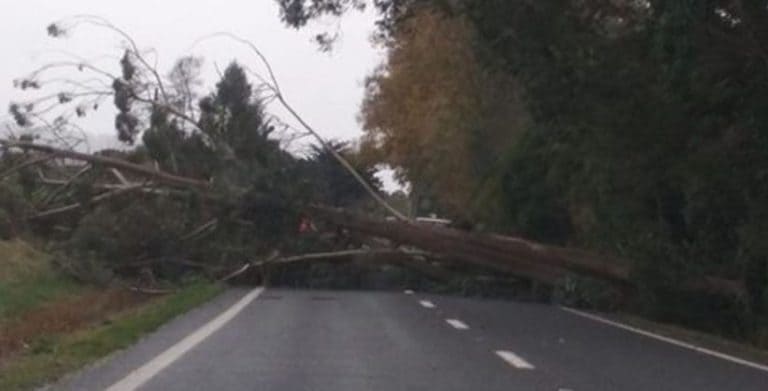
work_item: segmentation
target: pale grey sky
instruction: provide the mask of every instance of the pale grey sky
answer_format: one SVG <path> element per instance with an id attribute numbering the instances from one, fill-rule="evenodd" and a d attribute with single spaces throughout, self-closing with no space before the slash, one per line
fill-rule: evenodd
<path id="1" fill-rule="evenodd" d="M 91 14 L 104 17 L 131 35 L 141 48 L 155 48 L 159 54 L 158 68 L 165 73 L 179 56 L 186 55 L 193 42 L 204 35 L 219 31 L 229 31 L 253 41 L 268 58 L 274 69 L 285 96 L 300 113 L 327 138 L 352 139 L 361 134 L 356 118 L 363 93 L 362 83 L 365 77 L 380 61 L 381 52 L 370 44 L 369 39 L 373 26 L 374 15 L 369 12 L 362 14 L 353 13 L 339 21 L 325 21 L 298 31 L 286 28 L 279 20 L 277 8 L 273 0 L 206 0 L 184 1 L 133 0 L 127 1 L 99 0 L 30 0 L 20 1 L 0 0 L 8 3 L 0 16 L 0 51 L 4 60 L 0 66 L 0 104 L 4 112 L 10 101 L 22 99 L 21 92 L 12 88 L 12 80 L 47 62 L 66 58 L 58 50 L 65 50 L 91 59 L 104 54 L 120 55 L 120 38 L 101 29 L 82 27 L 66 39 L 53 39 L 47 36 L 44 28 L 51 22 L 77 14 Z M 251 67 L 257 64 L 252 54 L 232 41 L 218 39 L 196 46 L 192 53 L 206 58 L 206 86 L 213 86 L 216 76 L 214 63 L 223 68 L 233 58 Z M 95 149 L 116 143 L 111 110 L 101 110 L 81 123 L 92 136 L 91 143 Z M 311 39 L 315 32 L 341 30 L 341 39 L 331 54 L 320 53 Z M 101 59 L 104 67 L 117 67 L 114 59 Z M 269 110 L 283 118 L 288 119 L 276 105 Z"/>

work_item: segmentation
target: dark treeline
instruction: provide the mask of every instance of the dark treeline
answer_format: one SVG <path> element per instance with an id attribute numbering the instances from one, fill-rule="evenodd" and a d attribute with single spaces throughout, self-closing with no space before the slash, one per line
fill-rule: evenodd
<path id="1" fill-rule="evenodd" d="M 687 0 L 373 0 L 328 0 L 324 1 L 280 0 L 283 21 L 296 28 L 321 15 L 339 15 L 368 4 L 379 13 L 376 38 L 389 54 L 385 64 L 370 76 L 360 118 L 366 131 L 362 150 L 371 162 L 386 162 L 397 168 L 400 178 L 409 182 L 425 208 L 485 229 L 518 233 L 531 239 L 594 250 L 632 260 L 638 295 L 631 307 L 646 314 L 765 343 L 768 296 L 768 108 L 768 8 L 763 0 Z M 743 282 L 749 298 L 735 300 L 682 294 L 675 284 L 690 276 L 714 276 Z M 572 297 L 594 305 L 600 304 L 602 290 L 591 282 L 578 280 L 567 283 Z"/>

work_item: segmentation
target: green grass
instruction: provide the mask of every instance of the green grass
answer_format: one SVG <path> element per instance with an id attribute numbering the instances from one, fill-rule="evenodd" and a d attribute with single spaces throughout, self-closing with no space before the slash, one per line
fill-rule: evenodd
<path id="1" fill-rule="evenodd" d="M 116 350 L 128 347 L 135 342 L 143 335 L 154 330 L 167 321 L 207 301 L 219 293 L 223 289 L 220 285 L 202 282 L 186 287 L 174 294 L 148 302 L 140 307 L 112 317 L 107 323 L 70 334 L 53 336 L 42 336 L 25 352 L 0 368 L 0 390 L 7 391 L 30 390 L 55 380 L 66 374 L 98 359 Z"/>
<path id="2" fill-rule="evenodd" d="M 72 333 L 40 335 L 29 341 L 29 347 L 0 363 L 0 390 L 6 391 L 27 390 L 41 386 L 102 357 L 115 350 L 129 346 L 146 333 L 155 329 L 172 318 L 206 301 L 221 291 L 221 286 L 209 283 L 199 282 L 186 287 L 174 294 L 149 301 L 139 306 L 104 319 L 100 325 L 91 325 Z M 0 326 L 18 321 L 21 316 L 46 304 L 85 294 L 98 288 L 81 285 L 57 272 L 51 265 L 50 256 L 33 248 L 22 240 L 10 241 L 0 241 Z"/>
<path id="3" fill-rule="evenodd" d="M 14 283 L 6 283 L 0 282 L 0 321 L 14 318 L 18 315 L 38 306 L 55 298 L 60 298 L 76 294 L 85 290 L 84 287 L 66 278 L 51 276 L 41 276 L 31 280 Z"/>
<path id="4" fill-rule="evenodd" d="M 50 265 L 50 257 L 46 254 L 35 250 L 24 242 L 18 241 L 0 241 L 0 322 L 10 319 L 39 305 L 55 298 L 60 298 L 82 292 L 85 288 L 70 279 L 55 272 Z"/>

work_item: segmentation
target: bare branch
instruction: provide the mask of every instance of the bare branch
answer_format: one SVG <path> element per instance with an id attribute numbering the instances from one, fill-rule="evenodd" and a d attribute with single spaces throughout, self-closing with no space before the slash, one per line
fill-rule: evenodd
<path id="1" fill-rule="evenodd" d="M 337 151 L 311 126 L 300 116 L 286 100 L 280 88 L 271 66 L 265 55 L 261 52 L 255 44 L 248 40 L 228 32 L 217 32 L 201 38 L 194 42 L 190 50 L 200 43 L 206 40 L 219 37 L 223 37 L 231 39 L 246 46 L 256 55 L 267 70 L 270 81 L 266 81 L 257 74 L 256 75 L 262 82 L 273 90 L 275 99 L 301 124 L 303 128 L 313 136 L 321 146 L 333 156 L 355 179 L 377 203 L 394 216 L 400 220 L 408 221 L 407 217 L 398 211 L 382 198 L 378 193 L 357 171 L 341 154 Z"/>
<path id="2" fill-rule="evenodd" d="M 105 80 L 94 77 L 82 80 L 76 80 L 68 78 L 54 78 L 40 81 L 40 85 L 42 86 L 54 84 L 60 84 L 79 88 L 90 91 L 98 90 L 94 86 L 88 85 L 91 83 L 97 83 L 99 86 L 99 88 L 110 89 L 112 86 L 103 81 Z"/>
<path id="3" fill-rule="evenodd" d="M 242 274 L 248 270 L 253 266 L 253 263 L 250 262 L 246 263 L 240 268 L 219 279 L 219 282 L 225 282 L 234 278 Z M 279 250 L 273 250 L 269 255 L 265 261 L 270 261 L 276 259 L 280 254 Z"/>
<path id="4" fill-rule="evenodd" d="M 214 218 L 203 224 L 187 234 L 183 236 L 180 240 L 185 241 L 195 237 L 208 230 L 208 229 L 215 228 L 218 223 L 218 219 Z"/>
<path id="5" fill-rule="evenodd" d="M 314 253 L 292 256 L 252 263 L 253 266 L 269 265 L 289 263 L 312 260 L 326 260 L 342 258 L 358 255 L 393 255 L 426 256 L 431 253 L 415 250 L 393 249 L 369 249 L 365 248 L 363 249 L 342 250 L 338 251 Z"/>
<path id="6" fill-rule="evenodd" d="M 89 70 L 113 80 L 118 77 L 89 63 L 69 61 L 60 61 L 58 62 L 49 63 L 36 69 L 27 76 L 27 79 L 34 80 L 38 78 L 43 73 L 49 70 L 59 68 L 75 68 L 79 70 Z"/>
<path id="7" fill-rule="evenodd" d="M 301 255 L 278 258 L 279 252 L 275 251 L 265 260 L 257 262 L 250 262 L 243 265 L 238 269 L 219 280 L 223 282 L 230 280 L 244 273 L 254 267 L 261 267 L 270 265 L 292 263 L 304 261 L 319 260 L 336 260 L 346 258 L 357 255 L 406 255 L 416 257 L 429 255 L 429 253 L 416 250 L 392 249 L 355 249 L 353 250 L 346 250 L 305 254 Z"/>
<path id="8" fill-rule="evenodd" d="M 357 171 L 350 163 L 313 128 L 287 103 L 281 94 L 277 94 L 277 98 L 280 102 L 289 112 L 321 145 L 325 150 L 332 154 L 337 161 L 349 172 L 377 203 L 386 209 L 390 213 L 397 218 L 404 221 L 409 221 L 406 216 L 398 211 L 382 198 L 379 194 Z"/>
<path id="9" fill-rule="evenodd" d="M 143 98 L 139 96 L 134 94 L 132 98 L 140 102 L 148 104 L 157 106 L 191 125 L 196 129 L 202 131 L 198 123 L 194 118 L 183 112 L 177 109 L 173 105 L 166 103 L 160 102 L 150 99 Z"/>
<path id="10" fill-rule="evenodd" d="M 248 40 L 229 32 L 216 32 L 200 38 L 194 42 L 188 51 L 190 51 L 199 44 L 207 40 L 221 37 L 228 38 L 247 46 L 251 51 L 255 53 L 267 70 L 271 82 L 265 83 L 268 84 L 278 93 L 280 92 L 280 88 L 272 68 L 265 55 L 259 50 L 257 46 Z"/>
<path id="11" fill-rule="evenodd" d="M 116 33 L 128 42 L 132 54 L 145 68 L 149 72 L 153 75 L 165 103 L 169 103 L 170 102 L 165 89 L 163 81 L 155 67 L 149 64 L 141 53 L 135 41 L 128 33 L 114 25 L 106 19 L 97 15 L 85 14 L 79 14 L 55 23 L 61 23 L 69 19 L 75 20 L 74 25 L 81 24 L 88 24 L 106 28 Z"/>
<path id="12" fill-rule="evenodd" d="M 115 197 L 128 192 L 140 189 L 144 185 L 135 185 L 133 186 L 125 187 L 103 193 L 90 199 L 88 203 L 93 204 Z M 78 209 L 86 205 L 82 203 L 75 203 L 72 204 L 40 212 L 30 217 L 30 219 L 38 219 L 67 212 Z"/>
<path id="13" fill-rule="evenodd" d="M 203 189 L 210 189 L 210 183 L 206 181 L 185 177 L 175 175 L 141 165 L 128 162 L 124 160 L 110 157 L 86 154 L 73 151 L 55 148 L 50 146 L 37 144 L 33 143 L 0 139 L 0 144 L 9 147 L 14 147 L 26 150 L 32 150 L 60 157 L 88 162 L 121 169 L 139 174 L 156 179 L 161 182 L 173 185 Z"/>
<path id="14" fill-rule="evenodd" d="M 86 164 L 84 167 L 61 184 L 61 186 L 55 189 L 42 201 L 41 205 L 47 205 L 52 201 L 62 192 L 66 189 L 78 178 L 90 170 L 92 166 L 90 164 Z M 38 171 L 38 174 L 43 180 L 44 178 L 42 171 Z"/>
<path id="15" fill-rule="evenodd" d="M 53 157 L 49 156 L 43 156 L 41 157 L 34 157 L 27 160 L 26 161 L 8 169 L 0 174 L 0 180 L 4 179 L 8 177 L 18 171 L 30 166 L 48 161 Z"/>
<path id="16" fill-rule="evenodd" d="M 131 184 L 118 169 L 114 168 L 111 168 L 110 171 L 118 180 L 121 184 L 130 186 Z"/>
<path id="17" fill-rule="evenodd" d="M 246 263 L 240 268 L 227 275 L 219 280 L 221 282 L 225 282 L 234 278 L 242 274 L 248 270 L 252 267 L 252 263 Z"/>

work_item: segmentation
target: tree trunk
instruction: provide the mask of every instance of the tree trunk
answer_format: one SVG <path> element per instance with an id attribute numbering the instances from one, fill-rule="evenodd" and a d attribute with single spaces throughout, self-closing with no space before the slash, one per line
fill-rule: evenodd
<path id="1" fill-rule="evenodd" d="M 556 284 L 564 276 L 571 274 L 589 277 L 608 282 L 627 294 L 635 289 L 631 278 L 631 261 L 599 255 L 579 250 L 541 244 L 519 238 L 497 235 L 472 233 L 445 227 L 420 225 L 412 222 L 390 221 L 381 220 L 339 209 L 316 205 L 310 207 L 310 212 L 317 217 L 327 221 L 367 235 L 388 239 L 400 244 L 408 244 L 424 250 L 453 257 L 548 284 Z M 711 277 L 703 277 L 680 282 L 680 290 L 713 294 L 739 298 L 746 298 L 746 291 L 742 282 Z"/>

